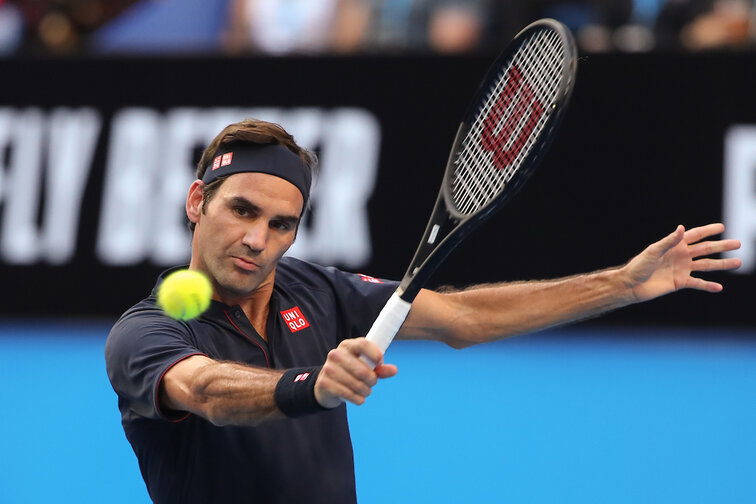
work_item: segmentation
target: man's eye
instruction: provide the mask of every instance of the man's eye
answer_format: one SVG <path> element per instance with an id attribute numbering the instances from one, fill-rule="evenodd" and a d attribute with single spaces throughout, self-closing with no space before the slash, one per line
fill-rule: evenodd
<path id="1" fill-rule="evenodd" d="M 237 216 L 244 217 L 249 215 L 249 211 L 245 208 L 241 207 L 235 207 L 234 206 L 233 211 Z"/>
<path id="2" fill-rule="evenodd" d="M 283 231 L 288 231 L 291 229 L 291 225 L 289 223 L 285 222 L 274 222 L 270 225 L 274 228 Z"/>

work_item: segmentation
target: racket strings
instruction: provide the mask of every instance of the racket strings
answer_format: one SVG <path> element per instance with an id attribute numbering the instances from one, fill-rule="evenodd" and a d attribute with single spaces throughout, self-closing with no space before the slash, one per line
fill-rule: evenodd
<path id="1" fill-rule="evenodd" d="M 498 149 L 492 132 L 488 132 L 485 148 L 493 157 L 489 159 L 472 159 L 469 154 L 479 154 L 469 147 L 462 155 L 471 168 L 480 167 L 479 173 L 469 170 L 458 172 L 463 176 L 458 178 L 468 192 L 462 194 L 468 198 L 462 202 L 464 212 L 474 212 L 498 193 L 502 185 L 510 180 L 516 170 L 511 169 L 513 143 L 520 137 L 511 134 L 506 137 L 506 142 Z M 478 117 L 485 117 L 484 129 L 489 129 L 491 124 L 503 125 L 499 130 L 512 131 L 521 119 L 529 102 L 527 98 L 512 104 L 519 90 L 522 72 L 510 62 L 509 70 L 501 73 L 496 86 L 489 95 L 487 103 L 483 107 Z M 501 169 L 500 174 L 490 168 L 492 163 Z M 502 117 L 506 108 L 510 111 L 508 117 Z M 516 82 L 509 90 L 505 85 L 509 86 Z M 516 68 L 517 72 L 509 73 Z M 528 50 L 533 46 L 525 46 Z"/>
<path id="2" fill-rule="evenodd" d="M 452 199 L 458 211 L 463 214 L 472 214 L 487 204 L 500 193 L 515 174 L 531 151 L 547 122 L 548 109 L 555 100 L 562 80 L 561 70 L 565 56 L 565 49 L 557 32 L 550 30 L 541 30 L 526 38 L 498 75 L 485 96 L 455 160 L 455 167 L 451 180 Z"/>
<path id="3" fill-rule="evenodd" d="M 529 150 L 523 147 L 537 135 L 531 134 L 535 127 L 534 123 L 542 113 L 542 108 L 535 114 L 531 114 L 521 128 L 519 136 L 512 134 L 534 102 L 541 108 L 540 102 L 534 99 L 544 97 L 543 88 L 546 84 L 549 73 L 553 74 L 558 65 L 552 67 L 550 73 L 548 67 L 540 68 L 532 63 L 545 60 L 538 55 L 537 48 L 542 41 L 537 40 L 538 33 L 523 43 L 520 50 L 510 61 L 508 66 L 500 73 L 497 85 L 493 88 L 479 114 L 478 126 L 490 128 L 492 123 L 499 126 L 499 135 L 505 131 L 504 142 L 488 130 L 484 150 L 490 152 L 490 156 L 482 156 L 468 143 L 460 164 L 467 162 L 470 169 L 461 172 L 460 185 L 466 189 L 463 194 L 467 199 L 461 202 L 464 211 L 474 211 L 494 197 L 513 176 L 520 164 L 516 158 L 525 156 Z M 533 71 L 544 73 L 546 77 L 539 80 L 529 79 L 537 85 L 537 95 L 527 82 L 524 90 L 519 93 L 525 96 L 512 103 L 521 87 L 522 74 L 531 75 Z M 550 44 L 543 44 L 546 49 L 544 58 L 553 58 L 560 47 L 555 43 L 559 38 L 552 32 Z M 473 127 L 468 137 L 476 138 L 480 135 L 479 128 Z M 480 178 L 475 178 L 475 167 L 486 176 Z M 479 119 L 486 117 L 485 122 Z M 477 155 L 478 159 L 470 157 Z M 499 170 L 493 169 L 491 164 Z"/>
<path id="4" fill-rule="evenodd" d="M 530 75 L 534 72 L 543 72 L 544 70 L 533 65 L 533 61 L 538 62 L 537 46 L 539 42 L 537 33 L 521 46 L 521 50 L 513 57 L 508 66 L 500 75 L 496 86 L 489 95 L 488 99 L 479 116 L 487 118 L 483 127 L 490 128 L 492 123 L 500 126 L 500 132 L 505 130 L 504 144 L 497 147 L 495 141 L 502 142 L 500 137 L 490 138 L 494 135 L 488 131 L 488 145 L 484 145 L 486 151 L 492 152 L 492 158 L 483 161 L 483 171 L 487 176 L 481 181 L 475 184 L 475 192 L 468 194 L 468 204 L 479 205 L 486 202 L 500 191 L 505 183 L 511 179 L 519 165 L 512 166 L 516 156 L 524 157 L 527 152 L 523 150 L 524 144 L 535 136 L 530 134 L 535 127 L 534 123 L 544 111 L 537 98 L 542 97 L 545 79 L 535 81 L 539 92 L 536 96 L 528 82 L 520 93 L 524 96 L 511 105 L 522 85 L 522 74 Z M 537 114 L 531 114 L 521 129 L 519 135 L 511 134 L 520 123 L 530 106 L 540 107 Z M 546 58 L 553 57 L 558 48 L 553 42 L 559 41 L 555 33 L 551 33 L 551 44 L 543 45 L 546 49 Z M 502 118 L 501 105 L 509 111 L 508 117 Z M 502 172 L 498 178 L 496 171 L 490 168 L 492 163 Z M 474 149 L 468 149 L 466 154 L 474 153 Z M 520 60 L 523 70 L 516 64 Z M 473 128 L 473 134 L 479 133 Z M 480 165 L 480 158 L 476 163 Z M 469 178 L 461 180 L 475 180 Z"/>

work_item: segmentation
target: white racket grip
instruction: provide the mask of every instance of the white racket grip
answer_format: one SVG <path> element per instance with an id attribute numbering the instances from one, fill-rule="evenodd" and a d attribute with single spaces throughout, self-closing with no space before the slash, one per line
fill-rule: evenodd
<path id="1" fill-rule="evenodd" d="M 383 353 L 387 349 L 406 318 L 411 307 L 411 303 L 400 298 L 398 293 L 395 292 L 389 299 L 373 324 L 366 337 L 367 340 L 372 342 L 378 346 Z M 367 358 L 363 356 L 364 361 L 375 366 Z"/>

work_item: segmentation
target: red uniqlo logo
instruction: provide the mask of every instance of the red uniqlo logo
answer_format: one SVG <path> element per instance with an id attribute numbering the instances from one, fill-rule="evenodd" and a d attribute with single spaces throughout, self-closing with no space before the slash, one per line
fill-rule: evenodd
<path id="1" fill-rule="evenodd" d="M 220 166 L 226 166 L 231 164 L 233 155 L 233 151 L 228 153 L 224 154 L 223 153 Z"/>
<path id="2" fill-rule="evenodd" d="M 294 382 L 300 382 L 304 381 L 309 377 L 310 373 L 304 373 L 297 375 L 294 380 Z"/>
<path id="3" fill-rule="evenodd" d="M 362 274 L 359 274 L 359 278 L 360 277 L 362 281 L 370 283 L 375 283 L 379 284 L 383 283 L 381 280 L 374 277 Z"/>
<path id="4" fill-rule="evenodd" d="M 218 156 L 214 158 L 212 166 L 212 170 L 214 170 L 218 169 L 221 165 L 221 156 Z"/>
<path id="5" fill-rule="evenodd" d="M 289 328 L 292 332 L 296 332 L 305 328 L 309 327 L 309 323 L 303 316 L 297 306 L 288 310 L 282 311 L 280 313 Z"/>

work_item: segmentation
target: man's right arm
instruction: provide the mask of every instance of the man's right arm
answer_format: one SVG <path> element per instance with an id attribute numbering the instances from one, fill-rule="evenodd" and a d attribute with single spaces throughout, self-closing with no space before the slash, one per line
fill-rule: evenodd
<path id="1" fill-rule="evenodd" d="M 283 416 L 276 406 L 274 399 L 274 390 L 284 371 L 243 365 L 231 362 L 220 362 L 203 355 L 194 355 L 177 363 L 166 372 L 160 384 L 159 399 L 162 409 L 191 412 L 208 420 L 216 425 L 253 425 L 265 420 Z"/>
<path id="2" fill-rule="evenodd" d="M 285 371 L 250 366 L 232 362 L 220 362 L 203 355 L 194 355 L 177 363 L 166 372 L 160 384 L 159 399 L 162 408 L 177 411 L 188 411 L 204 418 L 216 425 L 256 425 L 267 420 L 285 417 L 275 402 L 275 389 Z M 379 378 L 387 378 L 396 374 L 396 366 L 383 364 L 383 355 L 377 347 L 363 338 L 344 340 L 336 349 L 331 350 L 318 376 L 314 390 L 315 400 L 325 408 L 333 408 L 346 401 L 362 405 Z M 364 354 L 379 365 L 373 370 L 359 357 Z"/>

